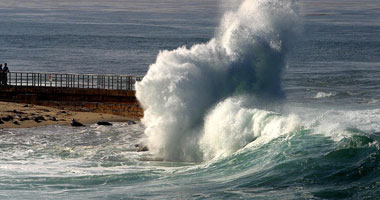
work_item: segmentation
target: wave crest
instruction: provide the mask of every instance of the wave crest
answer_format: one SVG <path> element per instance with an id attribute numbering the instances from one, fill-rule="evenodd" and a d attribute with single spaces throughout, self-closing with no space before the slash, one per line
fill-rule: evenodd
<path id="1" fill-rule="evenodd" d="M 163 51 L 159 53 L 155 64 L 151 65 L 147 74 L 142 81 L 136 84 L 136 95 L 144 109 L 144 117 L 141 122 L 146 126 L 145 132 L 148 137 L 148 145 L 154 154 L 167 160 L 196 161 L 201 161 L 204 156 L 199 143 L 202 136 L 208 111 L 220 102 L 229 97 L 244 95 L 252 95 L 259 99 L 271 99 L 283 96 L 280 79 L 281 73 L 284 66 L 286 52 L 297 31 L 298 20 L 295 3 L 291 0 L 244 0 L 236 11 L 230 11 L 226 13 L 215 37 L 205 44 L 197 44 L 189 49 L 182 47 L 172 51 Z M 235 113 L 226 114 L 227 116 Z"/>

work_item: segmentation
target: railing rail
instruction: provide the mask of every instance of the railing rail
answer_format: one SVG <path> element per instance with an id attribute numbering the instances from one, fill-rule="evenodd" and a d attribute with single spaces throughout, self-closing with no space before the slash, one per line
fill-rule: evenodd
<path id="1" fill-rule="evenodd" d="M 135 90 L 134 85 L 137 81 L 141 81 L 143 77 L 142 76 L 128 75 L 99 74 L 84 74 L 62 73 L 51 73 L 17 72 L 10 72 L 6 74 L 8 75 L 7 85 L 18 86 L 27 86 L 50 87 L 77 88 L 90 88 L 114 90 Z"/>

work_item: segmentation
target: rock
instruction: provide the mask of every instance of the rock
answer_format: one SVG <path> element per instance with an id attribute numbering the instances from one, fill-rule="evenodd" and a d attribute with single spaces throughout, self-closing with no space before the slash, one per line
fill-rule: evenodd
<path id="1" fill-rule="evenodd" d="M 42 121 L 36 118 L 33 119 L 33 120 L 38 123 L 39 123 L 41 122 Z"/>
<path id="2" fill-rule="evenodd" d="M 73 118 L 71 122 L 71 125 L 75 127 L 85 126 L 83 124 L 77 121 Z"/>
<path id="3" fill-rule="evenodd" d="M 25 113 L 20 111 L 14 110 L 11 112 L 18 114 L 27 114 Z"/>
<path id="4" fill-rule="evenodd" d="M 128 119 L 127 124 L 130 125 L 136 124 L 136 122 L 131 120 L 129 120 Z"/>
<path id="5" fill-rule="evenodd" d="M 146 145 L 142 144 L 135 144 L 136 149 L 137 147 L 137 152 L 140 152 L 149 151 L 148 147 Z"/>
<path id="6" fill-rule="evenodd" d="M 6 117 L 5 117 L 0 118 L 4 121 L 13 121 L 13 117 L 9 115 Z"/>
<path id="7" fill-rule="evenodd" d="M 22 107 L 29 107 L 29 105 L 25 105 Z"/>
<path id="8" fill-rule="evenodd" d="M 112 123 L 111 123 L 104 121 L 101 121 L 97 122 L 97 125 L 108 126 L 112 126 Z"/>
<path id="9" fill-rule="evenodd" d="M 49 120 L 53 121 L 57 121 L 56 117 L 52 116 L 54 117 L 50 117 Z"/>
<path id="10" fill-rule="evenodd" d="M 21 119 L 24 121 L 25 120 L 30 120 L 30 118 L 29 117 L 25 117 Z"/>
<path id="11" fill-rule="evenodd" d="M 66 113 L 66 111 L 60 111 L 60 113 Z"/>
<path id="12" fill-rule="evenodd" d="M 4 124 L 5 123 L 1 120 L 0 119 L 0 124 Z"/>
<path id="13" fill-rule="evenodd" d="M 144 145 L 139 145 L 137 151 L 138 152 L 142 152 L 149 151 L 148 147 Z"/>
<path id="14" fill-rule="evenodd" d="M 14 121 L 13 124 L 18 125 L 20 125 L 18 121 Z"/>
<path id="15" fill-rule="evenodd" d="M 42 121 L 46 121 L 46 119 L 42 116 L 38 116 L 34 117 L 35 122 L 37 120 Z"/>

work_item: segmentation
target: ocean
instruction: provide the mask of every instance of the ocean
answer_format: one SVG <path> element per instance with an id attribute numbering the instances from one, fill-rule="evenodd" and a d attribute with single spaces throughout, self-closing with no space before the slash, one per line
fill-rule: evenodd
<path id="1" fill-rule="evenodd" d="M 79 128 L 61 125 L 21 129 L 0 129 L 0 199 L 379 199 L 380 189 L 380 2 L 373 0 L 354 1 L 350 0 L 236 0 L 187 1 L 183 0 L 115 0 L 109 1 L 87 0 L 40 1 L 2 0 L 0 4 L 0 63 L 7 62 L 11 71 L 86 73 L 103 74 L 133 74 L 146 76 L 136 86 L 136 94 L 144 109 L 144 118 L 136 124 L 116 123 L 111 127 L 102 127 L 94 124 Z M 136 144 L 148 146 L 149 152 L 138 152 Z"/>

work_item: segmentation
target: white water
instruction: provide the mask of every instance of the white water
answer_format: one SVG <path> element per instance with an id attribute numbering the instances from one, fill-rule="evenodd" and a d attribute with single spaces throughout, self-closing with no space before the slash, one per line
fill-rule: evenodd
<path id="1" fill-rule="evenodd" d="M 241 96 L 238 98 L 254 98 L 256 103 L 261 105 L 265 102 L 282 96 L 280 76 L 285 64 L 285 56 L 297 31 L 299 25 L 295 2 L 289 0 L 244 0 L 236 11 L 229 11 L 225 13 L 215 37 L 205 44 L 197 44 L 189 49 L 182 47 L 172 51 L 163 51 L 159 53 L 155 64 L 151 65 L 147 74 L 142 81 L 136 84 L 136 95 L 144 108 L 145 112 L 142 122 L 146 127 L 147 143 L 151 151 L 157 156 L 169 160 L 198 161 L 210 158 L 220 153 L 230 154 L 267 131 L 258 129 L 273 129 L 284 126 L 283 122 L 289 119 L 276 119 L 267 126 L 260 127 L 261 120 L 267 120 L 263 115 L 271 115 L 268 111 L 255 110 L 256 104 L 251 102 L 248 108 L 243 108 L 239 103 L 235 104 L 235 96 Z M 214 140 L 225 137 L 237 139 L 228 145 L 221 145 Z M 234 123 L 240 129 L 223 128 Z"/>
<path id="2" fill-rule="evenodd" d="M 331 93 L 333 92 L 328 93 L 322 92 L 318 92 L 315 96 L 314 98 L 319 99 L 324 98 L 331 97 L 336 95 L 336 93 Z"/>

